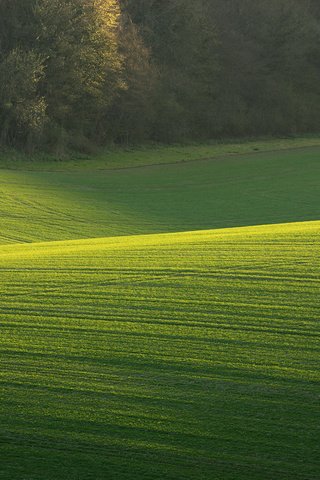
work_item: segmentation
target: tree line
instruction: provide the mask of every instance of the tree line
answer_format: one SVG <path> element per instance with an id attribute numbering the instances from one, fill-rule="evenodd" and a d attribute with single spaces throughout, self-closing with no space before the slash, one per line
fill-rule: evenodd
<path id="1" fill-rule="evenodd" d="M 0 0 L 0 144 L 23 148 L 72 148 L 84 150 L 94 144 L 125 143 L 152 141 L 170 142 L 232 136 L 293 134 L 320 131 L 320 11 L 319 0 L 195 0 Z"/>

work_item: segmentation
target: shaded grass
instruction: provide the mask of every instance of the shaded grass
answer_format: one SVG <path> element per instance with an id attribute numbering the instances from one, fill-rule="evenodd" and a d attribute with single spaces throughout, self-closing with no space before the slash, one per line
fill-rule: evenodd
<path id="1" fill-rule="evenodd" d="M 247 139 L 216 140 L 206 143 L 168 146 L 155 144 L 147 145 L 140 147 L 115 147 L 108 150 L 103 150 L 96 154 L 88 155 L 72 153 L 61 156 L 43 153 L 34 153 L 30 155 L 13 150 L 0 151 L 0 168 L 4 169 L 40 171 L 80 171 L 131 168 L 154 165 L 178 163 L 225 156 L 230 156 L 260 152 L 268 152 L 320 146 L 320 135 L 309 135 L 303 137 Z"/>
<path id="2" fill-rule="evenodd" d="M 307 223 L 161 235 L 114 238 L 29 245 L 1 246 L 0 253 L 1 386 L 1 454 L 0 478 L 13 480 L 102 479 L 170 479 L 273 480 L 277 478 L 311 480 L 319 477 L 317 411 L 319 371 L 318 315 L 319 311 L 319 245 L 320 221 Z"/>
<path id="3" fill-rule="evenodd" d="M 312 148 L 226 157 L 187 163 L 108 171 L 53 172 L 0 170 L 0 243 L 33 242 L 150 233 L 181 231 L 320 219 L 320 176 L 319 147 Z"/>

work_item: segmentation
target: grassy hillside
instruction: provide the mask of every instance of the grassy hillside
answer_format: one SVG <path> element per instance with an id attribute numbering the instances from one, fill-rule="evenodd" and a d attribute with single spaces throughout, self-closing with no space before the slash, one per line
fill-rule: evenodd
<path id="1" fill-rule="evenodd" d="M 319 351 L 317 324 L 319 313 L 319 247 L 320 221 L 296 224 L 173 234 L 76 241 L 46 244 L 4 246 L 0 247 L 0 304 L 2 373 L 1 378 L 1 449 L 0 478 L 14 480 L 103 480 L 107 479 L 228 480 L 317 480 L 318 476 L 317 454 L 319 433 L 315 419 L 318 399 Z M 274 216 L 275 221 L 287 216 L 316 215 L 313 203 L 311 166 L 316 164 L 316 153 L 308 153 L 304 159 L 306 167 L 302 169 L 297 156 L 281 159 L 282 172 L 269 184 L 276 165 L 274 158 L 265 158 L 259 178 L 255 165 L 259 158 L 231 163 L 238 173 L 237 182 L 232 168 L 222 175 L 222 163 L 203 164 L 204 174 L 194 166 L 179 175 L 181 186 L 190 182 L 191 197 L 210 212 L 215 197 L 221 200 L 207 224 L 254 222 Z M 201 208 L 187 217 L 186 200 L 177 184 L 178 171 L 158 172 L 161 186 L 166 185 L 171 193 L 163 207 L 169 219 L 166 226 L 184 228 L 205 220 Z M 126 184 L 139 198 L 125 204 L 135 212 L 146 198 L 165 199 L 164 188 L 157 195 L 153 182 L 153 169 L 142 173 L 149 186 L 140 192 L 143 181 L 140 177 L 94 177 L 102 203 L 104 184 L 112 185 L 115 199 L 125 198 L 120 185 Z M 306 179 L 311 190 L 302 199 L 299 187 L 294 208 L 290 204 L 295 186 Z M 148 216 L 145 204 L 146 219 L 161 218 L 159 203 Z M 79 179 L 60 177 L 61 183 L 69 181 L 77 189 Z M 179 199 L 182 207 L 180 224 L 175 203 Z M 29 176 L 29 193 L 34 185 Z M 67 235 L 67 226 L 58 233 Z M 54 187 L 47 198 L 54 198 Z M 222 205 L 222 190 L 227 196 Z"/>
<path id="2" fill-rule="evenodd" d="M 243 139 L 216 141 L 209 143 L 182 145 L 146 145 L 142 147 L 116 147 L 94 154 L 89 155 L 73 153 L 69 155 L 34 153 L 30 155 L 13 150 L 0 151 L 0 169 L 36 171 L 69 171 L 73 173 L 76 171 L 109 170 L 146 166 L 187 162 L 203 159 L 209 159 L 242 155 L 248 155 L 256 153 L 278 152 L 287 150 L 320 147 L 320 135 L 310 135 L 303 137 L 279 138 Z"/>
<path id="3" fill-rule="evenodd" d="M 62 162 L 49 160 L 18 158 L 8 165 L 0 157 L 0 360 L 0 480 L 315 480 L 319 479 L 317 411 L 319 372 L 319 318 L 320 146 L 290 150 L 286 140 L 276 150 L 262 143 L 227 146 L 193 147 L 123 152 L 108 158 Z"/>
<path id="4" fill-rule="evenodd" d="M 42 171 L 43 164 L 35 162 L 33 166 L 37 171 L 17 170 L 0 170 L 0 243 L 34 242 L 123 235 L 182 231 L 320 219 L 320 164 L 319 159 L 320 147 L 302 149 L 221 157 L 185 163 L 116 170 L 96 170 L 105 166 L 103 162 L 93 161 L 92 167 L 68 172 L 69 166 L 59 163 L 59 168 L 66 171 Z M 159 155 L 149 153 L 152 160 L 163 161 Z M 140 160 L 147 162 L 147 152 Z M 189 152 L 190 158 L 194 155 L 190 146 Z M 130 161 L 124 161 L 123 165 L 131 165 Z M 167 161 L 172 159 L 168 154 Z"/>

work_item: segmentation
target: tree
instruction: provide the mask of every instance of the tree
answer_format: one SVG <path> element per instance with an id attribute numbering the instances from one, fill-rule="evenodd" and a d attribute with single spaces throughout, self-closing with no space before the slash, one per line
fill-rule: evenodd
<path id="1" fill-rule="evenodd" d="M 2 26 L 0 34 L 0 46 L 2 97 L 2 141 L 13 137 L 9 132 L 15 130 L 14 141 L 25 142 L 28 135 L 28 129 L 33 131 L 35 123 L 46 127 L 45 138 L 50 144 L 68 143 L 95 136 L 101 118 L 119 90 L 123 87 L 121 73 L 123 60 L 119 52 L 119 42 L 118 33 L 120 17 L 120 9 L 117 0 L 18 0 L 12 1 L 2 0 L 0 4 L 0 15 Z M 19 129 L 17 121 L 19 117 Z"/>
<path id="2" fill-rule="evenodd" d="M 320 69 L 320 10 L 317 0 L 181 0 L 0 0 L 0 142 L 17 146 L 33 146 L 37 143 L 50 148 L 90 148 L 90 143 L 144 141 L 149 139 L 168 142 L 224 136 L 268 134 L 287 134 L 319 130 L 320 86 L 318 80 Z"/>
<path id="3" fill-rule="evenodd" d="M 46 75 L 42 85 L 42 91 L 48 106 L 48 115 L 51 122 L 50 129 L 58 135 L 71 132 L 73 140 L 94 136 L 106 108 L 110 105 L 121 86 L 121 79 L 122 59 L 119 53 L 118 26 L 120 12 L 118 4 L 115 0 L 88 0 L 84 2 L 80 0 L 40 0 L 36 12 L 37 16 L 40 20 L 41 28 L 39 39 L 39 48 L 42 54 L 46 56 Z M 58 141 L 53 137 L 53 142 Z"/>
<path id="4" fill-rule="evenodd" d="M 155 121 L 152 134 L 153 138 L 166 141 L 185 138 L 189 136 L 202 136 L 207 134 L 207 109 L 211 108 L 213 95 L 215 88 L 215 77 L 218 66 L 216 60 L 215 54 L 217 42 L 214 25 L 208 17 L 208 9 L 206 0 L 155 0 L 147 2 L 143 0 L 138 1 L 126 0 L 125 7 L 139 27 L 146 44 L 152 53 L 152 58 L 160 79 L 156 96 L 155 109 Z"/>
<path id="5" fill-rule="evenodd" d="M 155 67 L 152 63 L 150 49 L 145 44 L 138 28 L 132 21 L 131 17 L 127 13 L 123 13 L 121 18 L 120 31 L 120 52 L 123 59 L 123 65 L 122 76 L 124 88 L 119 93 L 116 97 L 111 107 L 107 112 L 105 123 L 109 137 L 118 142 L 133 143 L 140 142 L 149 138 L 151 132 L 150 127 L 154 121 L 155 99 L 155 93 L 157 89 L 159 78 Z"/>
<path id="6" fill-rule="evenodd" d="M 231 135 L 271 133 L 293 133 L 313 128 L 318 128 L 314 114 L 314 105 L 319 104 L 319 89 L 315 80 L 315 71 L 309 58 L 319 29 L 311 15 L 307 3 L 294 0 L 271 0 L 267 2 L 260 0 L 211 0 L 211 15 L 215 20 L 220 40 L 219 62 L 221 66 L 217 107 L 220 119 L 220 132 Z"/>

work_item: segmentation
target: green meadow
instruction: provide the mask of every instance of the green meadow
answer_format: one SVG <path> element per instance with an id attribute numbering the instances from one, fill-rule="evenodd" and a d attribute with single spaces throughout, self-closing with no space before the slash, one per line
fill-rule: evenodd
<path id="1" fill-rule="evenodd" d="M 0 170 L 0 348 L 1 352 L 0 423 L 0 480 L 317 480 L 319 476 L 319 441 L 318 413 L 320 369 L 319 341 L 320 279 L 320 147 L 220 155 L 186 162 L 161 161 L 137 168 L 107 168 L 104 161 L 81 165 L 73 171 L 43 164 Z"/>
<path id="2" fill-rule="evenodd" d="M 291 222 L 320 219 L 320 164 L 319 159 L 320 147 L 301 148 L 263 152 L 252 151 L 254 147 L 250 144 L 251 153 L 236 155 L 224 155 L 226 146 L 214 146 L 213 159 L 203 159 L 205 146 L 198 150 L 194 147 L 182 149 L 187 158 L 198 153 L 200 160 L 176 163 L 177 159 L 184 157 L 170 156 L 176 149 L 168 149 L 168 160 L 175 163 L 168 164 L 143 166 L 139 168 L 131 168 L 132 160 L 138 153 L 122 152 L 123 165 L 130 168 L 106 169 L 104 162 L 93 159 L 92 167 L 86 162 L 70 171 L 67 165 L 64 171 L 55 171 L 56 161 L 47 161 L 46 166 L 39 161 L 38 170 L 30 171 L 27 159 L 25 166 L 12 162 L 18 170 L 0 169 L 0 243 L 21 243 L 140 234 L 161 233 Z M 281 146 L 303 145 L 292 140 Z M 238 146 L 229 144 L 228 151 L 237 151 Z M 158 163 L 163 160 L 160 154 L 166 149 L 159 149 Z M 59 162 L 59 169 L 63 168 L 63 162 Z M 270 149 L 276 146 L 271 142 Z M 211 147 L 207 146 L 208 155 Z"/>

